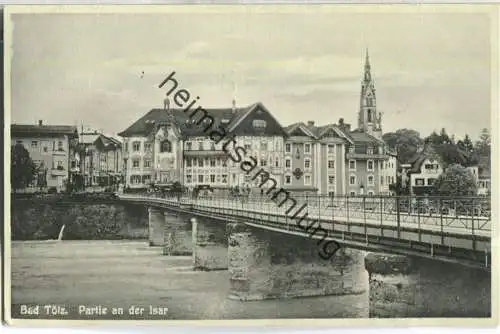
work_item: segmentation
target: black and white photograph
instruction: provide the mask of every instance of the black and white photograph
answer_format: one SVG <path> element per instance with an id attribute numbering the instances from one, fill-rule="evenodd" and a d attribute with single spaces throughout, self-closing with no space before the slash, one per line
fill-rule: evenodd
<path id="1" fill-rule="evenodd" d="M 484 5 L 244 5 L 108 6 L 4 6 L 5 134 L 5 179 L 5 291 L 11 324 L 41 320 L 116 321 L 253 321 L 348 320 L 350 325 L 407 319 L 408 323 L 459 325 L 467 321 L 489 325 L 497 322 L 497 307 L 498 237 L 491 217 L 498 217 L 495 146 L 498 135 L 498 8 Z"/>

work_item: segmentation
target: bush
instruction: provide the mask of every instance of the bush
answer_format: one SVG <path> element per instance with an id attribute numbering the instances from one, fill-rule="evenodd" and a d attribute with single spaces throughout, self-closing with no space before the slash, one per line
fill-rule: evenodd
<path id="1" fill-rule="evenodd" d="M 447 196 L 473 196 L 477 194 L 477 185 L 475 181 L 474 177 L 470 171 L 464 167 L 458 164 L 453 164 L 448 167 L 445 172 L 440 175 L 434 184 L 435 191 L 438 195 Z"/>

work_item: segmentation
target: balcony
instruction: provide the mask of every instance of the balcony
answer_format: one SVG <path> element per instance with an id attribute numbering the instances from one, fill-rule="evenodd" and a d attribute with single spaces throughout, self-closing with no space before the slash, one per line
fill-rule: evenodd
<path id="1" fill-rule="evenodd" d="M 51 175 L 56 176 L 65 176 L 67 175 L 67 171 L 63 168 L 55 168 L 51 169 Z"/>
<path id="2" fill-rule="evenodd" d="M 382 160 L 386 160 L 390 157 L 388 155 L 382 154 L 371 154 L 363 153 L 349 152 L 351 153 L 346 153 L 346 158 L 349 159 L 365 159 Z"/>
<path id="3" fill-rule="evenodd" d="M 227 156 L 227 153 L 223 150 L 191 150 L 187 151 L 184 151 L 184 157 L 203 157 L 208 156 L 212 157 L 221 156 Z"/>

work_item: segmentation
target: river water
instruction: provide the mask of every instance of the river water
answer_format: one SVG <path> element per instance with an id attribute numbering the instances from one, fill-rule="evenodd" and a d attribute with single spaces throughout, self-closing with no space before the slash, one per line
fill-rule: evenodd
<path id="1" fill-rule="evenodd" d="M 173 257 L 163 256 L 161 248 L 148 247 L 147 241 L 64 241 L 58 242 L 12 242 L 12 316 L 17 318 L 22 304 L 39 305 L 56 304 L 75 308 L 79 305 L 94 306 L 121 307 L 126 310 L 135 305 L 141 305 L 168 308 L 168 315 L 164 319 L 196 320 L 201 319 L 265 319 L 288 318 L 367 318 L 369 313 L 368 282 L 366 280 L 366 292 L 358 295 L 334 296 L 244 302 L 227 299 L 229 288 L 229 274 L 227 270 L 207 272 L 193 271 L 191 257 Z"/>

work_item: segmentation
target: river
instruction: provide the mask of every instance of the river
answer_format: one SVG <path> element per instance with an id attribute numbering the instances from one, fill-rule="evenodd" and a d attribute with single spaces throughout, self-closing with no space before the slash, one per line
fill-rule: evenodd
<path id="1" fill-rule="evenodd" d="M 161 248 L 149 247 L 146 241 L 64 241 L 59 242 L 21 241 L 12 243 L 12 317 L 18 317 L 21 304 L 36 304 L 40 305 L 53 304 L 77 307 L 77 305 L 103 305 L 127 309 L 133 305 L 149 305 L 168 308 L 168 316 L 163 319 L 194 320 L 304 318 L 367 318 L 369 313 L 368 282 L 366 280 L 366 292 L 358 295 L 335 296 L 243 302 L 228 299 L 229 283 L 229 274 L 227 270 L 207 272 L 192 270 L 192 261 L 190 256 L 169 257 L 162 255 Z"/>

